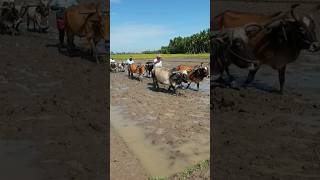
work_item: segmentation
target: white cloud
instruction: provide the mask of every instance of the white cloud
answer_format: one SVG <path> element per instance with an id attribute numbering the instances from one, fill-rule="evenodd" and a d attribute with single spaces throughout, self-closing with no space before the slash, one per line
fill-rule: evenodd
<path id="1" fill-rule="evenodd" d="M 173 33 L 173 32 L 164 26 L 147 24 L 124 24 L 116 26 L 111 25 L 111 35 L 110 33 L 111 41 L 111 51 L 122 52 L 137 52 L 147 50 L 152 50 L 160 48 L 160 46 L 165 45 L 166 41 L 168 41 L 168 36 Z"/>

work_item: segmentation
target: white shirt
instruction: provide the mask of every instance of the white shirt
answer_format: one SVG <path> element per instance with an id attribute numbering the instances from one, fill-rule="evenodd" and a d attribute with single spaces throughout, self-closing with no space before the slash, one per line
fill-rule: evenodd
<path id="1" fill-rule="evenodd" d="M 153 60 L 154 64 L 155 62 L 154 67 L 162 67 L 162 61 L 160 59 L 159 63 L 157 58 Z"/>
<path id="2" fill-rule="evenodd" d="M 131 61 L 129 59 L 125 62 L 129 65 L 134 63 L 133 59 L 132 61 Z"/>
<path id="3" fill-rule="evenodd" d="M 115 60 L 114 59 L 110 59 L 110 63 L 115 63 Z"/>

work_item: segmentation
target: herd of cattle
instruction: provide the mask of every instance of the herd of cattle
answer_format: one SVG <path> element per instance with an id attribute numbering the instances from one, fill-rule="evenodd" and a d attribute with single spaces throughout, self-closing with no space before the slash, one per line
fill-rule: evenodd
<path id="1" fill-rule="evenodd" d="M 288 11 L 282 12 L 277 12 L 267 15 L 256 13 L 251 13 L 231 11 L 226 11 L 214 17 L 211 26 L 211 67 L 213 75 L 212 81 L 231 83 L 234 79 L 228 70 L 231 63 L 240 68 L 245 68 L 249 69 L 249 73 L 244 85 L 246 85 L 252 82 L 257 71 L 263 64 L 268 65 L 279 72 L 280 91 L 282 94 L 285 80 L 286 65 L 296 60 L 302 50 L 306 50 L 313 52 L 320 50 L 320 45 L 316 35 L 316 24 L 315 17 L 320 9 L 320 5 L 316 6 L 308 11 L 308 14 L 302 14 L 295 11 L 300 5 L 295 3 Z M 225 71 L 227 75 L 227 80 L 222 76 Z"/>
<path id="2" fill-rule="evenodd" d="M 155 67 L 153 61 L 149 61 L 144 64 L 139 63 L 139 64 L 134 63 L 132 64 L 128 64 L 125 62 L 118 63 L 116 62 L 110 62 L 110 68 L 111 72 L 123 72 L 128 71 L 128 78 L 137 78 L 140 82 L 143 76 L 146 77 L 152 77 L 153 81 L 153 87 L 158 90 L 159 88 L 159 83 L 165 85 L 169 86 L 168 91 L 169 93 L 172 89 L 172 93 L 176 93 L 176 89 L 183 86 L 182 83 L 186 83 L 188 84 L 186 88 L 188 89 L 191 83 L 197 83 L 197 90 L 199 90 L 199 84 L 204 78 L 209 77 L 209 67 L 202 65 L 204 64 L 194 66 L 180 65 L 176 67 L 172 68 L 159 67 Z"/>
<path id="3" fill-rule="evenodd" d="M 86 39 L 92 53 L 96 57 L 97 63 L 100 58 L 98 58 L 99 53 L 97 46 L 98 42 L 103 41 L 107 50 L 108 49 L 109 43 L 109 32 L 107 28 L 109 23 L 109 18 L 105 18 L 106 20 L 104 22 L 104 13 L 107 14 L 107 13 L 100 10 L 100 5 L 93 3 L 86 3 L 70 7 L 65 10 L 65 30 L 67 37 L 68 46 L 71 50 L 74 46 L 74 36 L 83 37 Z M 30 2 L 25 2 L 17 6 L 14 2 L 8 1 L 3 1 L 0 7 L 0 34 L 8 34 L 15 35 L 19 34 L 20 30 L 20 24 L 26 20 L 28 30 L 31 23 L 33 26 L 33 30 L 39 32 L 45 32 L 49 29 L 50 0 L 35 0 L 31 5 Z"/>

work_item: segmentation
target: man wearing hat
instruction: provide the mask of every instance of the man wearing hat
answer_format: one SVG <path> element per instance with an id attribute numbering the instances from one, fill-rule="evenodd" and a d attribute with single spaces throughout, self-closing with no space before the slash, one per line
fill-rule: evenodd
<path id="1" fill-rule="evenodd" d="M 154 66 L 155 68 L 160 67 L 162 67 L 161 55 L 159 54 L 155 57 L 157 58 L 153 60 L 154 64 Z"/>

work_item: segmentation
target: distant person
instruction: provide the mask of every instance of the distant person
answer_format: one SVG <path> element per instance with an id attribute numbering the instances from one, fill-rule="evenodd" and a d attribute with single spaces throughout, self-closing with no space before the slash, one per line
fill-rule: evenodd
<path id="1" fill-rule="evenodd" d="M 78 0 L 52 0 L 50 4 L 51 10 L 56 11 L 56 18 L 57 28 L 59 32 L 59 46 L 62 47 L 64 46 L 65 28 L 65 24 L 64 19 L 65 10 L 70 7 L 78 4 Z"/>
<path id="2" fill-rule="evenodd" d="M 153 59 L 154 65 L 155 68 L 160 67 L 162 67 L 162 62 L 160 54 L 159 56 L 158 54 L 154 60 Z"/>
<path id="3" fill-rule="evenodd" d="M 131 56 L 126 62 L 129 66 L 130 65 L 134 63 L 133 59 L 132 58 Z"/>

